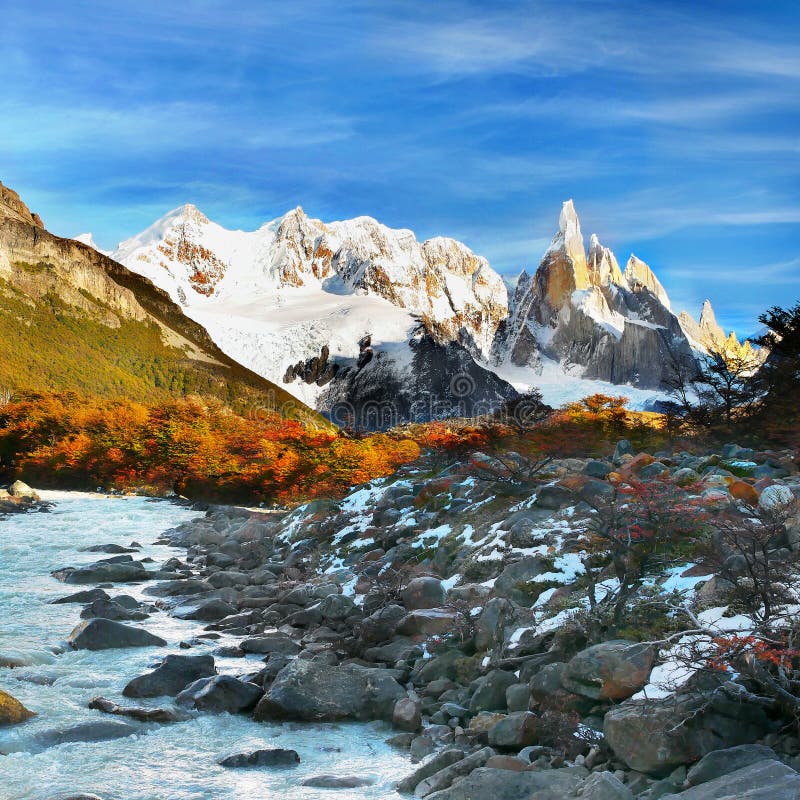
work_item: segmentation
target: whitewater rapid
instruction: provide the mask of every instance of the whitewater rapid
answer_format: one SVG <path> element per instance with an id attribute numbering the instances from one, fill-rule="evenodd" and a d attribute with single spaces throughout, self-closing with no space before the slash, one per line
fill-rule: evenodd
<path id="1" fill-rule="evenodd" d="M 162 532 L 198 514 L 165 501 L 69 493 L 43 492 L 43 497 L 56 503 L 49 514 L 33 513 L 0 519 L 0 660 L 12 659 L 24 665 L 0 670 L 0 686 L 38 714 L 30 722 L 0 729 L 0 777 L 0 800 L 47 800 L 67 792 L 92 792 L 107 800 L 329 800 L 398 798 L 392 784 L 411 770 L 407 758 L 383 743 L 392 730 L 384 724 L 262 724 L 243 716 L 202 714 L 186 722 L 168 725 L 139 725 L 141 732 L 126 738 L 43 747 L 40 738 L 45 732 L 82 723 L 121 719 L 87 709 L 89 700 L 98 694 L 124 704 L 121 691 L 128 680 L 152 666 L 167 653 L 210 653 L 218 646 L 235 643 L 225 638 L 183 650 L 178 645 L 202 632 L 201 623 L 173 619 L 161 611 L 139 625 L 168 640 L 168 648 L 139 648 L 90 652 L 69 650 L 63 643 L 79 620 L 81 605 L 49 603 L 54 599 L 86 587 L 64 585 L 50 576 L 51 569 L 94 562 L 103 554 L 81 552 L 83 547 L 109 543 L 128 545 L 134 540 L 143 546 L 137 558 L 152 557 L 158 564 L 173 556 L 185 558 L 184 551 L 153 544 Z M 217 765 L 228 754 L 265 747 L 294 748 L 302 763 L 295 769 L 228 770 Z M 333 790 L 300 786 L 302 779 L 323 773 L 370 776 L 376 783 L 360 789 Z M 216 659 L 219 672 L 240 673 L 257 670 L 262 663 L 254 656 L 247 659 Z M 119 585 L 108 594 L 131 594 L 140 599 L 145 586 Z M 168 697 L 135 703 L 156 706 L 170 705 Z"/>

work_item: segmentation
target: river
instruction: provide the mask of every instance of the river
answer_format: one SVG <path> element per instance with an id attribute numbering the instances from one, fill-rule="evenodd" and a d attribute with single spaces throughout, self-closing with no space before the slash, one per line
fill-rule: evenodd
<path id="1" fill-rule="evenodd" d="M 159 611 L 140 625 L 168 640 L 169 647 L 76 651 L 65 647 L 66 637 L 79 621 L 80 605 L 49 603 L 54 599 L 85 587 L 63 585 L 49 575 L 59 567 L 90 563 L 105 556 L 81 551 L 92 544 L 140 542 L 141 555 L 162 562 L 173 556 L 185 557 L 185 552 L 154 544 L 162 532 L 198 514 L 165 501 L 45 491 L 43 497 L 56 503 L 49 514 L 32 513 L 0 519 L 0 658 L 22 662 L 15 668 L 0 668 L 0 686 L 38 715 L 22 725 L 0 728 L 0 782 L 0 800 L 46 800 L 68 792 L 92 792 L 107 800 L 313 800 L 398 798 L 392 784 L 411 769 L 407 758 L 383 743 L 392 730 L 382 723 L 335 725 L 259 724 L 244 716 L 201 714 L 186 722 L 168 725 L 140 725 L 140 733 L 124 738 L 43 746 L 45 732 L 90 721 L 119 720 L 86 707 L 92 697 L 100 695 L 124 704 L 121 691 L 127 681 L 151 667 L 167 652 L 203 654 L 232 641 L 211 642 L 182 651 L 177 645 L 201 633 L 200 623 L 177 620 Z M 226 770 L 216 763 L 226 755 L 263 747 L 294 748 L 302 762 L 293 769 Z M 302 779 L 323 773 L 372 777 L 375 784 L 364 788 L 331 790 L 301 786 Z M 241 659 L 217 659 L 219 672 L 240 673 L 258 669 L 260 662 L 254 655 L 248 663 Z M 144 586 L 123 585 L 108 591 L 142 597 Z M 168 706 L 168 697 L 135 703 Z"/>

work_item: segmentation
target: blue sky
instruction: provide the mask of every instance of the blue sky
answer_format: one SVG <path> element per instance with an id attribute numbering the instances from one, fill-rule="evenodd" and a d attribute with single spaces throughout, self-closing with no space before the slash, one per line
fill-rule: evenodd
<path id="1" fill-rule="evenodd" d="M 574 197 L 585 235 L 595 231 L 623 262 L 632 250 L 655 268 L 678 307 L 697 312 L 704 297 L 711 297 L 721 322 L 747 333 L 764 307 L 800 300 L 800 14 L 796 2 L 449 2 L 273 2 L 197 0 L 117 2 L 0 0 L 4 77 L 0 84 L 0 180 L 16 189 L 54 232 L 67 236 L 90 230 L 105 248 L 137 232 L 171 208 L 190 201 L 226 227 L 253 228 L 297 205 L 327 221 L 366 213 L 393 227 L 411 227 L 420 237 L 447 235 L 464 240 L 505 275 L 535 267 L 554 232 L 562 199 Z"/>

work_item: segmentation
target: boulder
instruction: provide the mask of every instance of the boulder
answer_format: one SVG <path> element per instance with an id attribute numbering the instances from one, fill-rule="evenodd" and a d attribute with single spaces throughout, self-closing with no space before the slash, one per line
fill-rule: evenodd
<path id="1" fill-rule="evenodd" d="M 137 698 L 145 698 L 161 696 L 175 696 L 189 685 L 202 678 L 210 677 L 216 674 L 213 656 L 208 655 L 188 656 L 170 654 L 166 656 L 160 665 L 152 671 L 132 679 L 123 690 L 123 696 Z"/>
<path id="2" fill-rule="evenodd" d="M 465 756 L 444 767 L 417 783 L 414 792 L 415 796 L 422 798 L 430 795 L 434 796 L 451 786 L 457 779 L 470 774 L 474 770 L 484 766 L 489 759 L 495 754 L 491 748 L 486 747 Z M 483 795 L 476 795 L 477 798 Z"/>
<path id="3" fill-rule="evenodd" d="M 494 597 L 485 604 L 476 624 L 475 645 L 478 651 L 489 649 L 504 638 L 504 631 L 507 621 L 513 615 L 514 607 L 510 601 L 501 597 Z"/>
<path id="4" fill-rule="evenodd" d="M 544 486 L 537 490 L 535 505 L 540 508 L 548 510 L 556 511 L 575 503 L 575 498 L 573 493 L 564 487 L 553 484 Z"/>
<path id="5" fill-rule="evenodd" d="M 389 604 L 363 619 L 358 626 L 358 631 L 360 639 L 367 644 L 372 644 L 386 641 L 394 635 L 397 625 L 402 618 L 406 616 L 406 611 L 402 606 L 395 604 Z"/>
<path id="6" fill-rule="evenodd" d="M 132 562 L 121 563 L 99 563 L 79 568 L 66 568 L 52 572 L 57 579 L 67 584 L 89 584 L 139 582 L 152 577 L 140 562 Z"/>
<path id="7" fill-rule="evenodd" d="M 0 690 L 0 725 L 8 725 L 21 723 L 35 716 L 35 713 L 31 711 L 15 698 L 2 690 Z"/>
<path id="8" fill-rule="evenodd" d="M 413 610 L 439 607 L 445 602 L 445 591 L 440 580 L 432 577 L 419 577 L 411 580 L 402 592 L 401 598 L 406 609 Z"/>
<path id="9" fill-rule="evenodd" d="M 492 727 L 488 733 L 488 741 L 490 746 L 500 749 L 517 751 L 524 747 L 538 743 L 538 732 L 537 727 L 538 717 L 529 711 L 512 712 Z"/>
<path id="10" fill-rule="evenodd" d="M 688 789 L 678 794 L 663 795 L 662 800 L 796 800 L 800 795 L 800 774 L 781 762 L 770 759 L 754 763 L 727 774 Z"/>
<path id="11" fill-rule="evenodd" d="M 421 712 L 422 707 L 420 702 L 409 697 L 405 697 L 398 700 L 395 704 L 392 715 L 392 722 L 393 726 L 402 730 L 410 732 L 415 732 L 420 728 L 422 719 Z"/>
<path id="12" fill-rule="evenodd" d="M 210 622 L 216 622 L 228 616 L 236 613 L 237 609 L 229 603 L 219 598 L 213 598 L 201 602 L 183 605 L 173 609 L 172 614 L 175 618 L 186 620 L 196 620 Z"/>
<path id="13" fill-rule="evenodd" d="M 339 594 L 329 594 L 320 601 L 319 609 L 323 619 L 329 621 L 341 621 L 352 615 L 358 608 L 350 597 Z"/>
<path id="14" fill-rule="evenodd" d="M 519 800 L 525 798 L 535 798 L 535 800 L 561 800 L 573 796 L 586 772 L 581 768 L 568 768 L 521 772 L 503 769 L 480 767 L 445 789 L 426 796 L 431 800 Z"/>
<path id="15" fill-rule="evenodd" d="M 691 786 L 698 785 L 723 776 L 760 761 L 778 760 L 777 754 L 770 748 L 764 745 L 752 744 L 747 744 L 720 750 L 716 750 L 707 754 L 691 767 L 687 775 L 687 783 Z"/>
<path id="16" fill-rule="evenodd" d="M 112 701 L 102 697 L 95 697 L 89 703 L 88 708 L 113 715 L 127 717 L 141 722 L 168 723 L 187 721 L 191 716 L 185 712 L 170 708 L 132 707 L 120 706 Z"/>
<path id="17" fill-rule="evenodd" d="M 758 505 L 761 510 L 770 513 L 776 514 L 794 505 L 797 501 L 791 489 L 787 486 L 779 484 L 774 484 L 763 489 L 760 496 Z"/>
<path id="18" fill-rule="evenodd" d="M 548 571 L 548 569 L 539 558 L 530 556 L 508 565 L 497 578 L 494 585 L 494 591 L 497 596 L 507 598 L 523 605 L 532 605 L 533 597 L 523 589 L 525 584 L 536 579 L 536 577 Z"/>
<path id="19" fill-rule="evenodd" d="M 419 783 L 440 771 L 463 759 L 465 754 L 463 750 L 458 748 L 453 747 L 442 750 L 412 773 L 397 784 L 397 791 L 402 794 L 412 793 Z"/>
<path id="20" fill-rule="evenodd" d="M 227 768 L 283 767 L 293 767 L 300 763 L 300 758 L 296 750 L 275 748 L 273 749 L 262 749 L 246 753 L 234 754 L 223 759 L 219 762 L 220 766 Z"/>
<path id="21" fill-rule="evenodd" d="M 405 691 L 387 671 L 379 668 L 367 668 L 352 664 L 332 666 L 302 659 L 291 662 L 279 672 L 270 688 L 258 704 L 254 716 L 257 721 L 289 719 L 304 721 L 354 719 L 365 720 L 378 719 L 391 720 L 395 703 L 406 695 Z"/>
<path id="22" fill-rule="evenodd" d="M 74 603 L 79 604 L 91 603 L 99 599 L 109 600 L 111 598 L 106 591 L 100 588 L 88 590 L 82 590 L 72 594 L 49 601 L 53 604 L 70 604 Z"/>
<path id="23" fill-rule="evenodd" d="M 276 653 L 284 655 L 295 655 L 300 652 L 300 645 L 288 636 L 276 633 L 268 635 L 246 639 L 239 643 L 240 648 L 246 653 L 269 654 Z"/>
<path id="24" fill-rule="evenodd" d="M 457 617 L 454 612 L 433 608 L 410 611 L 397 625 L 397 633 L 403 636 L 415 636 L 422 635 L 427 636 L 444 634 L 453 631 Z"/>
<path id="25" fill-rule="evenodd" d="M 561 675 L 561 681 L 563 688 L 571 692 L 596 700 L 623 700 L 632 696 L 646 685 L 655 660 L 655 650 L 650 646 L 619 640 L 610 640 L 590 647 L 576 654 L 566 665 Z"/>
<path id="26" fill-rule="evenodd" d="M 112 599 L 99 598 L 91 602 L 82 610 L 80 615 L 82 619 L 101 618 L 119 621 L 141 621 L 148 618 L 148 614 L 144 612 L 129 609 Z"/>
<path id="27" fill-rule="evenodd" d="M 375 783 L 375 779 L 367 776 L 342 776 L 325 774 L 305 778 L 301 783 L 302 786 L 331 789 L 348 789 L 369 786 Z"/>
<path id="28" fill-rule="evenodd" d="M 582 800 L 634 800 L 634 796 L 630 789 L 623 784 L 613 773 L 606 771 L 591 774 L 583 784 L 581 796 Z"/>
<path id="29" fill-rule="evenodd" d="M 513 673 L 500 670 L 493 670 L 473 683 L 475 690 L 470 700 L 469 707 L 470 712 L 474 714 L 483 711 L 504 710 L 506 706 L 506 690 L 518 680 Z"/>
<path id="30" fill-rule="evenodd" d="M 677 766 L 694 762 L 712 751 L 755 741 L 767 732 L 770 726 L 767 717 L 760 708 L 724 699 L 720 692 L 712 696 L 689 694 L 655 700 L 628 700 L 606 712 L 603 726 L 606 742 L 618 759 L 637 771 L 657 775 L 667 774 Z"/>
<path id="31" fill-rule="evenodd" d="M 217 675 L 197 680 L 177 695 L 175 702 L 179 705 L 213 713 L 237 713 L 250 711 L 254 708 L 263 694 L 263 690 L 255 684 L 240 680 L 230 675 Z"/>
<path id="32" fill-rule="evenodd" d="M 53 747 L 64 743 L 83 742 L 95 742 L 127 737 L 142 732 L 142 728 L 133 724 L 121 721 L 104 720 L 81 723 L 74 725 L 45 730 L 37 734 L 34 738 L 37 744 L 42 747 Z"/>
<path id="33" fill-rule="evenodd" d="M 8 489 L 8 493 L 12 496 L 32 500 L 40 500 L 39 495 L 29 486 L 20 480 L 16 480 Z"/>
<path id="34" fill-rule="evenodd" d="M 128 626 L 118 622 L 101 618 L 94 618 L 77 625 L 70 634 L 68 640 L 73 648 L 78 649 L 96 650 L 132 647 L 166 646 L 167 642 L 162 638 L 142 629 Z"/>

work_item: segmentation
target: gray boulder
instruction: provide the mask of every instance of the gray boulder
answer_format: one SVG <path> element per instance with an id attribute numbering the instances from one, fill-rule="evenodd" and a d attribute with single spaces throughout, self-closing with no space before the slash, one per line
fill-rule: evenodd
<path id="1" fill-rule="evenodd" d="M 200 602 L 179 606 L 172 611 L 172 615 L 178 619 L 189 620 L 196 620 L 210 622 L 214 622 L 236 613 L 237 609 L 229 603 L 219 598 L 213 598 Z"/>
<path id="2" fill-rule="evenodd" d="M 123 690 L 123 696 L 134 698 L 145 698 L 161 696 L 175 696 L 189 685 L 202 678 L 210 677 L 216 674 L 213 655 L 186 656 L 170 654 L 165 657 L 160 666 L 150 672 L 132 679 Z"/>
<path id="3" fill-rule="evenodd" d="M 535 557 L 525 557 L 518 561 L 508 565 L 497 578 L 494 585 L 494 591 L 497 596 L 504 597 L 524 605 L 531 605 L 533 598 L 520 587 L 534 579 L 548 570 L 540 559 Z"/>
<path id="4" fill-rule="evenodd" d="M 307 721 L 353 719 L 365 720 L 378 719 L 391 720 L 396 701 L 406 696 L 405 691 L 387 671 L 379 668 L 367 668 L 352 664 L 333 666 L 301 659 L 291 662 L 279 672 L 270 688 L 258 704 L 254 716 L 258 721 L 288 719 Z"/>
<path id="5" fill-rule="evenodd" d="M 275 748 L 276 749 L 262 749 L 251 752 L 235 754 L 222 759 L 219 763 L 221 767 L 230 768 L 282 767 L 293 767 L 300 763 L 300 758 L 296 750 Z"/>
<path id="6" fill-rule="evenodd" d="M 623 784 L 613 773 L 605 771 L 592 774 L 583 784 L 581 796 L 583 800 L 634 800 L 634 796 L 630 789 Z"/>
<path id="7" fill-rule="evenodd" d="M 300 645 L 288 636 L 278 633 L 246 639 L 239 643 L 240 648 L 246 653 L 269 654 L 276 653 L 286 655 L 295 655 L 300 652 Z"/>
<path id="8" fill-rule="evenodd" d="M 80 615 L 82 619 L 102 618 L 120 621 L 141 621 L 150 616 L 144 612 L 129 609 L 112 599 L 99 598 L 93 601 L 83 609 Z"/>
<path id="9" fill-rule="evenodd" d="M 140 562 L 131 561 L 123 563 L 99 563 L 85 567 L 77 568 L 65 568 L 52 573 L 57 579 L 67 584 L 89 584 L 139 582 L 152 577 Z"/>
<path id="10" fill-rule="evenodd" d="M 691 767 L 687 775 L 687 782 L 691 787 L 729 774 L 759 761 L 778 760 L 777 754 L 767 746 L 755 744 L 748 744 L 714 751 L 707 754 Z"/>
<path id="11" fill-rule="evenodd" d="M 506 690 L 518 680 L 513 673 L 500 670 L 492 670 L 484 676 L 478 679 L 474 683 L 475 690 L 470 700 L 469 707 L 470 712 L 474 714 L 483 711 L 504 710 L 506 706 Z"/>
<path id="12" fill-rule="evenodd" d="M 440 580 L 432 577 L 419 577 L 411 580 L 402 592 L 401 598 L 406 609 L 412 610 L 440 607 L 445 599 L 445 591 Z"/>
<path id="13" fill-rule="evenodd" d="M 490 746 L 505 750 L 519 750 L 524 747 L 538 743 L 537 727 L 538 717 L 529 711 L 520 711 L 509 714 L 490 729 L 488 735 L 488 741 Z"/>
<path id="14" fill-rule="evenodd" d="M 798 800 L 800 796 L 800 774 L 781 762 L 770 759 L 754 763 L 725 775 L 691 788 L 678 794 L 665 795 L 661 800 Z"/>
<path id="15" fill-rule="evenodd" d="M 103 720 L 82 723 L 43 731 L 35 735 L 34 739 L 37 745 L 44 747 L 53 747 L 64 743 L 87 742 L 95 742 L 127 737 L 142 732 L 142 728 L 133 724 L 121 721 Z"/>
<path id="16" fill-rule="evenodd" d="M 578 653 L 567 663 L 561 676 L 562 687 L 567 690 L 595 700 L 623 700 L 632 696 L 646 685 L 655 660 L 655 652 L 652 647 L 620 640 L 612 640 L 595 645 Z"/>
<path id="17" fill-rule="evenodd" d="M 606 712 L 603 726 L 606 742 L 618 758 L 631 768 L 641 772 L 657 775 L 667 774 L 677 766 L 692 763 L 712 751 L 756 741 L 769 730 L 770 724 L 762 709 L 750 705 L 727 700 L 720 693 L 710 696 L 695 694 L 652 700 L 628 700 Z"/>
<path id="18" fill-rule="evenodd" d="M 305 778 L 301 783 L 302 786 L 331 789 L 348 789 L 369 786 L 375 783 L 375 779 L 367 776 L 342 776 L 325 774 Z"/>
<path id="19" fill-rule="evenodd" d="M 426 796 L 431 800 L 521 800 L 525 798 L 535 798 L 535 800 L 561 800 L 573 796 L 579 784 L 587 772 L 581 768 L 567 768 L 525 772 L 481 767 L 454 783 L 450 787 Z"/>
<path id="20" fill-rule="evenodd" d="M 131 627 L 115 621 L 101 618 L 94 618 L 81 623 L 70 633 L 68 640 L 72 647 L 76 649 L 99 650 L 117 648 L 157 646 L 166 646 L 167 642 L 163 639 L 145 630 Z"/>
<path id="21" fill-rule="evenodd" d="M 228 675 L 217 675 L 209 678 L 203 678 L 195 682 L 179 693 L 176 699 L 176 704 L 213 713 L 240 713 L 252 710 L 263 695 L 263 690 L 257 685 L 243 681 Z"/>

